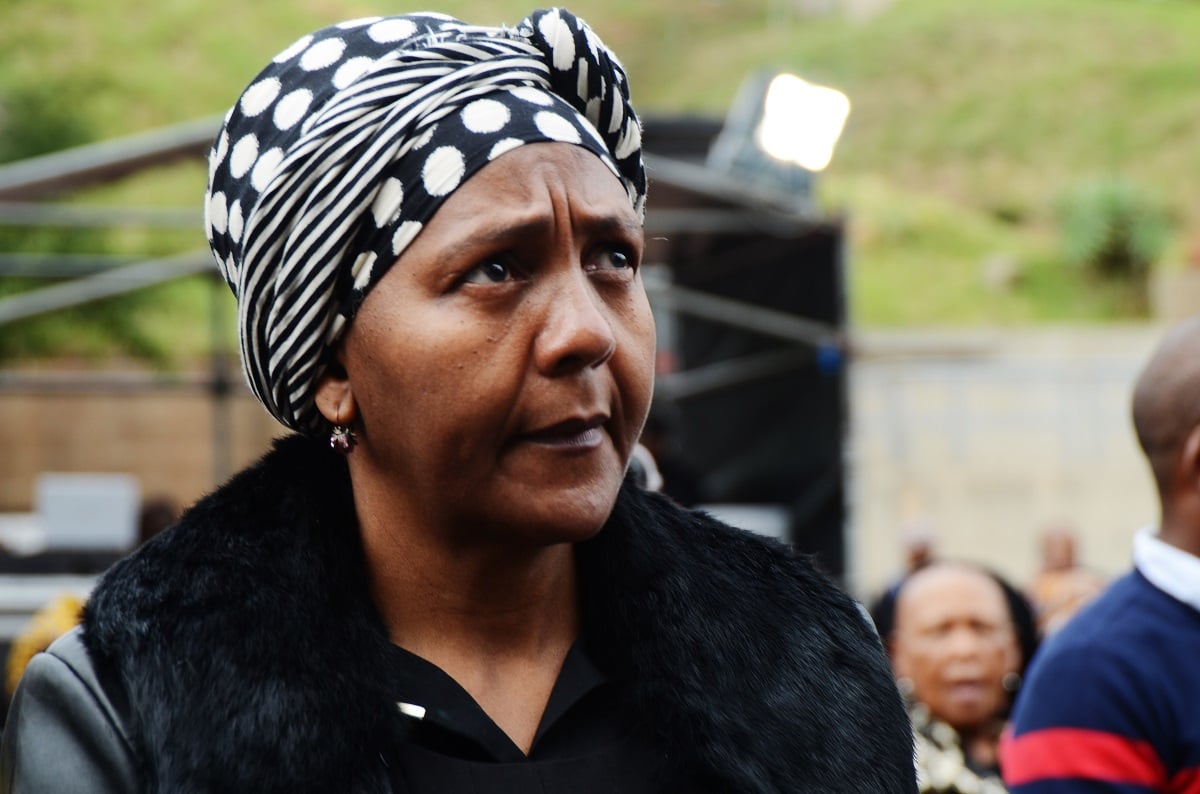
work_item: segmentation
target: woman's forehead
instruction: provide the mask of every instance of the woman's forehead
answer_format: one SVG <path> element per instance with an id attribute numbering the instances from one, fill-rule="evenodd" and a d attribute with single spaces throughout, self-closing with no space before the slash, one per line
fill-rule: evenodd
<path id="1" fill-rule="evenodd" d="M 603 162 L 588 150 L 571 144 L 557 143 L 541 143 L 520 147 L 502 156 L 471 176 L 443 205 L 431 219 L 430 226 L 452 223 L 483 223 L 494 222 L 506 224 L 540 223 L 556 208 L 569 209 L 576 220 L 593 225 L 604 224 L 627 234 L 641 234 L 640 220 L 628 200 L 624 187 Z"/>
<path id="2" fill-rule="evenodd" d="M 950 617 L 971 617 L 996 621 L 1008 621 L 1008 609 L 1004 594 L 999 584 L 986 573 L 964 566 L 938 566 L 925 569 L 912 576 L 902 587 L 897 602 L 897 622 L 926 623 Z"/>

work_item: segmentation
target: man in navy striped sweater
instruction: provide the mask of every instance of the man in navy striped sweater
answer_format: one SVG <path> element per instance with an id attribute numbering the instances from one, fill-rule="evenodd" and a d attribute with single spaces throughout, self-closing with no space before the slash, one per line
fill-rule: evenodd
<path id="1" fill-rule="evenodd" d="M 1001 758 L 1005 781 L 1014 794 L 1144 794 L 1200 794 L 1200 317 L 1193 317 L 1168 333 L 1137 380 L 1133 397 L 1133 421 L 1138 438 L 1153 473 L 1161 501 L 1160 525 L 1139 531 L 1134 541 L 1134 569 L 1111 585 L 1101 597 L 1074 618 L 1040 650 L 1017 701 L 1012 728 L 1003 745 Z"/>

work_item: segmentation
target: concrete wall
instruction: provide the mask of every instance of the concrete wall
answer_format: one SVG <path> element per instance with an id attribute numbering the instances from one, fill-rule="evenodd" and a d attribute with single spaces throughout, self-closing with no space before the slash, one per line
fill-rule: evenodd
<path id="1" fill-rule="evenodd" d="M 1036 570 L 1037 534 L 1048 522 L 1066 520 L 1076 524 L 1084 541 L 1083 561 L 1111 574 L 1128 566 L 1131 533 L 1156 517 L 1153 489 L 1127 419 L 1129 391 L 1136 373 L 1164 330 L 1156 325 L 1127 328 L 996 332 L 878 333 L 862 335 L 850 378 L 851 434 L 849 441 L 851 511 L 849 533 L 850 586 L 861 596 L 876 592 L 897 572 L 901 557 L 901 528 L 912 519 L 927 520 L 937 529 L 941 554 L 986 561 L 1021 583 Z M 213 399 L 199 389 L 164 391 L 112 388 L 97 394 L 76 394 L 53 388 L 14 390 L 0 392 L 0 512 L 30 511 L 34 479 L 40 471 L 132 472 L 141 479 L 145 495 L 167 494 L 186 506 L 216 485 Z M 256 459 L 283 431 L 242 387 L 231 397 L 228 465 L 234 470 Z"/>
<path id="2" fill-rule="evenodd" d="M 32 510 L 34 482 L 39 472 L 129 472 L 140 478 L 144 496 L 166 495 L 185 506 L 213 488 L 218 478 L 218 448 L 214 442 L 217 415 L 212 397 L 199 388 L 154 389 L 144 384 L 109 384 L 96 392 L 79 392 L 48 382 L 41 386 L 30 384 L 0 390 L 0 477 L 0 512 L 24 512 Z M 285 432 L 244 388 L 237 388 L 228 400 L 227 466 L 235 470 L 256 459 L 269 445 L 271 438 Z"/>
<path id="3" fill-rule="evenodd" d="M 1132 382 L 1165 329 L 1155 326 L 1102 329 L 868 335 L 852 371 L 850 460 L 852 503 L 850 539 L 856 575 L 855 590 L 874 593 L 898 572 L 902 555 L 902 527 L 913 522 L 928 522 L 937 534 L 939 551 L 945 556 L 970 559 L 993 565 L 1020 584 L 1037 570 L 1038 534 L 1052 521 L 1074 524 L 1082 540 L 1082 561 L 1109 574 L 1128 567 L 1134 530 L 1156 519 L 1157 503 L 1151 478 L 1136 443 L 1128 413 Z"/>

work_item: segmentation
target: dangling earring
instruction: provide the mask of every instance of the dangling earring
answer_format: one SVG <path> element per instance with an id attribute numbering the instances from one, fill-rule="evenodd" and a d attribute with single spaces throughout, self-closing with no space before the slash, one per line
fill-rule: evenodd
<path id="1" fill-rule="evenodd" d="M 340 417 L 340 407 L 339 407 L 336 420 L 330 435 L 330 447 L 344 455 L 349 455 L 357 443 L 357 438 L 351 426 L 341 424 Z"/>

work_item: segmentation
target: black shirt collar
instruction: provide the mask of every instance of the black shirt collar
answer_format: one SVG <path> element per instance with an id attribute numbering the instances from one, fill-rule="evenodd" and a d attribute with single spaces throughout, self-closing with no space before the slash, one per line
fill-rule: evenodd
<path id="1" fill-rule="evenodd" d="M 569 650 L 549 698 L 528 757 L 507 735 L 460 684 L 434 664 L 398 646 L 394 654 L 394 668 L 397 673 L 397 706 L 402 712 L 420 719 L 414 730 L 414 740 L 424 746 L 447 754 L 478 761 L 514 762 L 541 757 L 546 738 L 561 724 L 570 723 L 569 717 L 592 692 L 607 685 L 608 679 L 587 654 L 581 641 L 576 641 Z"/>

